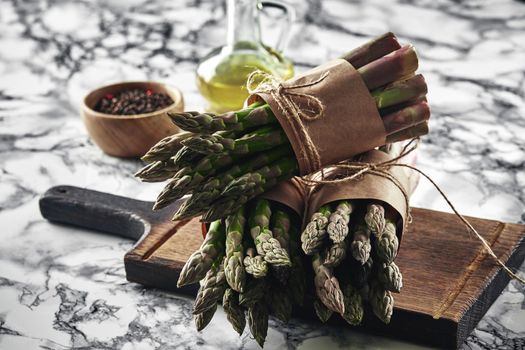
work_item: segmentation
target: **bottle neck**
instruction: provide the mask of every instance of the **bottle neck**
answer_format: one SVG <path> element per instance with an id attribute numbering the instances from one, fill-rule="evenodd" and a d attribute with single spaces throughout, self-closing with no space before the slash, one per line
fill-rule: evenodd
<path id="1" fill-rule="evenodd" d="M 239 42 L 253 42 L 258 43 L 260 40 L 260 30 L 257 12 L 257 0 L 227 0 L 227 7 L 228 28 L 227 33 L 227 44 L 232 46 Z"/>

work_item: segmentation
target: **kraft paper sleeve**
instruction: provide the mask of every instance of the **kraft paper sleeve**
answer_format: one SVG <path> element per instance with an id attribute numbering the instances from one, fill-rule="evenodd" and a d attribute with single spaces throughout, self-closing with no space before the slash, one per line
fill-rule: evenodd
<path id="1" fill-rule="evenodd" d="M 261 198 L 268 199 L 282 204 L 288 207 L 297 213 L 300 218 L 302 218 L 304 214 L 305 203 L 307 199 L 306 196 L 306 187 L 299 177 L 295 177 L 287 181 L 282 182 L 270 190 L 261 195 Z"/>
<path id="2" fill-rule="evenodd" d="M 270 91 L 261 92 L 256 89 L 256 93 L 249 97 L 248 104 L 260 99 L 268 103 L 286 134 L 291 144 L 298 161 L 301 175 L 311 174 L 319 169 L 305 151 L 306 143 L 304 137 L 298 136 L 296 131 L 298 127 L 294 119 L 290 117 L 291 109 L 282 107 L 293 105 L 300 111 L 310 115 L 320 112 L 316 101 L 320 101 L 322 113 L 318 113 L 318 118 L 312 119 L 303 117 L 299 118 L 318 152 L 321 166 L 331 165 L 341 161 L 349 159 L 358 154 L 385 144 L 386 134 L 383 123 L 374 101 L 360 75 L 351 64 L 341 58 L 322 65 L 294 78 L 281 83 L 278 93 Z"/>

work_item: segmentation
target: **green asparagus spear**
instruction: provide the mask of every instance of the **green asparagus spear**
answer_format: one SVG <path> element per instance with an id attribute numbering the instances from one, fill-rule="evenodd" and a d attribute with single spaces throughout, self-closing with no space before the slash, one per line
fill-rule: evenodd
<path id="1" fill-rule="evenodd" d="M 345 311 L 342 316 L 349 324 L 354 325 L 358 325 L 361 323 L 364 313 L 363 305 L 363 301 L 361 295 L 358 290 L 348 283 L 344 286 L 343 290 L 345 309 Z"/>
<path id="2" fill-rule="evenodd" d="M 401 130 L 397 132 L 387 136 L 386 141 L 388 143 L 392 143 L 410 139 L 428 134 L 429 130 L 428 123 L 429 122 L 425 121 L 415 125 Z"/>
<path id="3" fill-rule="evenodd" d="M 257 255 L 256 251 L 252 248 L 248 248 L 247 253 L 244 259 L 244 266 L 246 273 L 251 274 L 255 278 L 261 278 L 266 276 L 268 271 L 267 263 L 261 255 Z"/>
<path id="4" fill-rule="evenodd" d="M 392 263 L 397 255 L 398 250 L 399 246 L 399 242 L 396 233 L 396 228 L 393 222 L 387 220 L 383 233 L 379 238 L 375 240 L 375 245 L 377 253 L 378 258 L 382 261 L 388 264 Z"/>
<path id="5" fill-rule="evenodd" d="M 242 334 L 246 325 L 246 321 L 244 309 L 239 305 L 239 294 L 232 289 L 231 288 L 227 288 L 224 294 L 222 304 L 228 320 L 232 325 L 232 326 L 239 335 L 243 335 Z"/>
<path id="6" fill-rule="evenodd" d="M 213 203 L 211 208 L 203 216 L 203 221 L 213 221 L 214 219 L 224 217 L 251 199 L 272 187 L 277 183 L 295 176 L 298 172 L 298 165 L 295 159 L 283 158 L 269 165 L 244 175 L 231 182 L 226 188 L 218 199 Z"/>
<path id="7" fill-rule="evenodd" d="M 192 150 L 187 147 L 183 146 L 172 158 L 173 162 L 178 169 L 181 169 L 186 166 L 197 163 L 200 159 L 202 159 L 204 155 L 200 153 L 196 152 Z"/>
<path id="8" fill-rule="evenodd" d="M 370 234 L 369 226 L 364 225 L 360 224 L 355 226 L 351 243 L 350 248 L 353 257 L 362 264 L 363 264 L 369 259 L 371 251 Z"/>
<path id="9" fill-rule="evenodd" d="M 343 200 L 338 202 L 335 211 L 330 215 L 328 224 L 326 230 L 331 240 L 335 243 L 339 243 L 343 241 L 346 237 L 349 230 L 348 226 L 350 219 L 350 215 L 353 209 L 352 205 L 349 201 Z"/>
<path id="10" fill-rule="evenodd" d="M 277 209 L 272 212 L 271 219 L 271 224 L 270 228 L 274 238 L 278 240 L 283 250 L 284 248 L 290 257 L 289 241 L 290 239 L 290 218 L 288 214 L 283 210 Z M 290 276 L 291 268 L 288 266 L 271 266 L 274 276 L 282 283 L 280 284 L 286 285 L 288 280 Z"/>
<path id="11" fill-rule="evenodd" d="M 342 241 L 338 243 L 333 243 L 325 252 L 323 264 L 328 267 L 335 267 L 339 265 L 343 260 L 346 256 L 347 245 L 346 241 Z"/>
<path id="12" fill-rule="evenodd" d="M 427 86 L 424 77 L 420 74 L 419 74 L 404 80 L 398 80 L 371 92 L 372 98 L 373 96 L 376 102 L 376 106 L 380 109 L 396 105 L 410 100 L 417 99 L 418 97 L 426 95 L 427 91 Z"/>
<path id="13" fill-rule="evenodd" d="M 263 277 L 259 279 L 248 279 L 245 287 L 244 292 L 239 294 L 239 304 L 244 307 L 250 307 L 254 305 L 263 299 L 265 295 L 267 282 Z"/>
<path id="14" fill-rule="evenodd" d="M 356 289 L 362 289 L 366 285 L 372 270 L 373 264 L 373 260 L 371 257 L 363 264 L 351 257 L 348 259 L 346 259 L 344 264 L 339 266 L 345 271 L 338 270 L 338 275 L 341 279 L 342 273 Z"/>
<path id="15" fill-rule="evenodd" d="M 152 147 L 141 159 L 146 162 L 163 161 L 168 159 L 175 155 L 182 147 L 181 141 L 195 135 L 190 132 L 180 132 L 175 134 L 165 137 Z"/>
<path id="16" fill-rule="evenodd" d="M 283 157 L 292 157 L 293 153 L 289 146 L 281 146 L 258 155 L 245 161 L 236 163 L 227 170 L 208 179 L 194 190 L 192 196 L 180 207 L 173 220 L 178 220 L 202 214 L 210 205 L 213 201 L 217 199 L 230 182 L 243 175 L 256 170 L 272 163 Z"/>
<path id="17" fill-rule="evenodd" d="M 343 295 L 337 279 L 333 274 L 332 270 L 322 264 L 320 255 L 317 253 L 312 256 L 312 266 L 315 274 L 314 281 L 317 295 L 324 305 L 333 311 L 338 313 L 343 314 L 345 310 Z"/>
<path id="18" fill-rule="evenodd" d="M 238 292 L 242 292 L 244 287 L 245 279 L 245 272 L 243 264 L 244 256 L 242 242 L 243 238 L 245 221 L 244 212 L 244 207 L 241 207 L 237 212 L 231 215 L 226 218 L 226 238 L 225 245 L 226 255 L 224 261 L 224 270 L 227 282 L 232 289 Z"/>
<path id="19" fill-rule="evenodd" d="M 303 251 L 308 255 L 312 255 L 319 249 L 323 242 L 323 241 L 327 234 L 326 229 L 331 212 L 330 206 L 326 205 L 319 208 L 318 212 L 314 213 L 310 221 L 307 225 L 301 236 L 302 246 Z"/>
<path id="20" fill-rule="evenodd" d="M 222 130 L 246 131 L 253 128 L 270 124 L 277 124 L 277 120 L 268 105 L 257 102 L 244 109 L 239 111 L 226 113 L 218 115 L 211 113 L 196 114 L 186 113 L 168 113 L 173 123 L 184 130 L 191 131 L 197 133 L 206 133 L 210 134 Z"/>
<path id="21" fill-rule="evenodd" d="M 278 266 L 290 266 L 291 264 L 288 253 L 281 246 L 278 240 L 274 238 L 269 228 L 271 213 L 271 209 L 269 201 L 265 199 L 256 199 L 254 203 L 254 207 L 249 218 L 250 233 L 254 241 L 256 248 L 258 254 L 264 257 L 265 260 L 270 264 Z"/>
<path id="22" fill-rule="evenodd" d="M 176 174 L 179 169 L 179 167 L 175 165 L 171 158 L 166 160 L 160 161 L 155 161 L 146 165 L 134 175 L 144 182 L 161 182 L 171 178 Z"/>
<path id="23" fill-rule="evenodd" d="M 383 288 L 377 281 L 372 281 L 370 286 L 369 295 L 369 301 L 372 307 L 373 312 L 382 321 L 387 324 L 389 323 L 393 312 L 394 300 L 392 294 L 388 291 Z"/>
<path id="24" fill-rule="evenodd" d="M 304 301 L 305 287 L 305 273 L 301 254 L 300 249 L 301 251 L 299 240 L 300 240 L 298 228 L 293 224 L 290 229 L 290 239 L 289 244 L 290 250 L 290 254 L 292 265 L 290 276 L 289 284 L 288 285 L 291 290 L 294 300 L 298 305 L 302 306 Z"/>
<path id="25" fill-rule="evenodd" d="M 215 260 L 223 257 L 225 247 L 224 243 L 225 239 L 225 234 L 224 227 L 221 221 L 219 220 L 211 223 L 209 229 L 205 238 L 199 249 L 192 254 L 184 266 L 180 274 L 177 284 L 179 288 L 185 285 L 195 283 L 204 278 Z"/>
<path id="26" fill-rule="evenodd" d="M 230 165 L 239 159 L 238 157 L 227 154 L 213 154 L 205 157 L 195 164 L 189 165 L 179 170 L 158 196 L 153 209 L 156 210 L 163 208 L 172 203 L 176 200 L 187 194 L 207 178 L 215 173 L 220 169 Z"/>
<path id="27" fill-rule="evenodd" d="M 206 277 L 201 281 L 201 285 L 195 300 L 193 314 L 199 314 L 212 307 L 223 297 L 224 292 L 227 287 L 227 284 L 224 272 L 223 258 L 215 260 L 213 265 L 206 275 Z"/>
<path id="28" fill-rule="evenodd" d="M 380 58 L 400 48 L 401 47 L 395 35 L 391 32 L 388 32 L 377 37 L 373 38 L 362 45 L 345 54 L 341 57 L 350 63 L 355 69 L 359 69 L 367 64 Z"/>
<path id="29" fill-rule="evenodd" d="M 290 320 L 292 312 L 292 302 L 290 293 L 279 285 L 273 284 L 270 290 L 270 301 L 269 306 L 272 313 L 276 318 L 286 323 Z"/>
<path id="30" fill-rule="evenodd" d="M 333 314 L 333 311 L 325 306 L 326 305 L 322 302 L 317 298 L 316 298 L 314 302 L 314 307 L 316 314 L 321 321 L 321 322 L 326 323 L 330 318 Z"/>
<path id="31" fill-rule="evenodd" d="M 203 312 L 194 316 L 194 320 L 196 325 L 197 331 L 201 331 L 209 324 L 213 317 L 217 309 L 217 304 L 216 302 L 213 306 L 207 309 Z"/>
<path id="32" fill-rule="evenodd" d="M 385 211 L 382 205 L 374 203 L 367 206 L 367 211 L 365 217 L 365 221 L 368 228 L 376 237 L 380 237 L 382 235 L 385 225 L 385 219 L 384 215 Z"/>
<path id="33" fill-rule="evenodd" d="M 268 323 L 268 309 L 264 303 L 257 303 L 252 306 L 248 308 L 248 322 L 250 329 L 252 335 L 260 346 L 263 347 L 267 335 Z"/>
<path id="34" fill-rule="evenodd" d="M 197 152 L 205 154 L 223 153 L 236 154 L 253 154 L 259 152 L 268 150 L 278 146 L 288 144 L 288 140 L 286 135 L 280 126 L 276 125 L 264 126 L 258 129 L 248 133 L 239 138 L 224 137 L 217 134 L 207 135 L 197 135 L 183 141 L 183 144 Z"/>
<path id="35" fill-rule="evenodd" d="M 382 286 L 387 290 L 393 292 L 399 293 L 402 287 L 402 276 L 400 271 L 397 265 L 393 262 L 389 264 L 382 262 L 378 268 L 377 273 L 377 277 Z"/>
<path id="36" fill-rule="evenodd" d="M 357 70 L 363 80 L 369 89 L 372 90 L 392 82 L 413 74 L 418 69 L 418 60 L 416 52 L 412 45 L 407 45 L 389 54 L 371 62 L 362 67 Z"/>

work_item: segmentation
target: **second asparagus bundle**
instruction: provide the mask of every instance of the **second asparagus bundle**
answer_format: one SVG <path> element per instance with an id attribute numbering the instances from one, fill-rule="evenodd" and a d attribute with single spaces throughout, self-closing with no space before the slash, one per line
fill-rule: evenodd
<path id="1" fill-rule="evenodd" d="M 360 324 L 364 315 L 364 305 L 367 301 L 371 306 L 374 314 L 385 323 L 389 323 L 392 315 L 394 304 L 392 293 L 399 293 L 402 286 L 402 275 L 395 261 L 399 247 L 399 239 L 406 217 L 406 200 L 405 195 L 410 196 L 417 183 L 417 177 L 405 168 L 390 168 L 389 173 L 393 174 L 401 185 L 401 189 L 388 179 L 370 174 L 366 174 L 361 179 L 333 185 L 320 185 L 310 194 L 310 205 L 317 210 L 309 215 L 310 219 L 301 236 L 302 248 L 305 254 L 311 256 L 311 262 L 314 272 L 314 281 L 317 300 L 314 305 L 318 316 L 324 323 L 334 313 L 340 314 L 344 320 L 353 325 Z M 373 159 L 378 163 L 398 156 L 400 151 L 398 144 L 383 150 L 390 155 L 377 150 L 372 151 L 357 160 L 368 162 Z"/>
<path id="2" fill-rule="evenodd" d="M 201 215 L 205 221 L 213 221 L 234 212 L 249 200 L 266 191 L 281 182 L 294 176 L 306 174 L 305 158 L 337 160 L 347 159 L 354 154 L 345 154 L 344 158 L 332 154 L 307 157 L 302 155 L 328 148 L 313 143 L 310 148 L 297 150 L 303 140 L 290 140 L 290 130 L 286 131 L 274 108 L 264 101 L 256 101 L 243 110 L 219 115 L 208 113 L 200 114 L 194 112 L 171 114 L 172 121 L 183 129 L 191 133 L 161 141 L 143 159 L 151 162 L 136 175 L 144 181 L 161 181 L 171 179 L 156 200 L 155 208 L 160 209 L 187 194 L 193 195 L 176 213 L 175 219 Z M 425 98 L 427 90 L 424 78 L 420 75 L 414 75 L 418 65 L 418 60 L 414 48 L 410 45 L 401 47 L 392 33 L 387 33 L 346 54 L 343 59 L 355 68 L 378 117 L 371 117 L 361 135 L 363 139 L 382 139 L 384 144 L 423 135 L 428 132 L 427 121 L 430 114 Z M 304 106 L 290 113 L 306 120 L 316 113 L 318 117 L 323 114 L 321 110 L 332 108 L 332 102 L 324 102 L 314 113 Z M 340 153 L 353 147 L 358 153 L 381 145 L 370 144 L 368 149 L 357 140 L 349 139 L 344 147 L 338 147 Z M 354 102 L 350 92 L 347 96 L 337 96 L 335 104 L 343 104 L 342 113 L 350 112 Z M 336 132 L 354 124 L 354 119 L 340 121 L 339 125 L 322 122 Z M 318 84 L 333 78 L 337 74 L 325 74 L 309 84 Z M 372 135 L 374 130 L 384 132 L 383 138 L 367 134 L 368 123 Z M 176 153 L 173 144 L 184 144 Z M 315 127 L 307 128 L 308 132 L 319 129 Z M 337 150 L 329 148 L 330 152 L 335 154 Z M 327 112 L 320 119 L 332 114 Z M 293 132 L 304 131 L 301 127 Z M 327 135 L 327 139 L 334 135 Z"/>
<path id="3" fill-rule="evenodd" d="M 263 346 L 267 332 L 269 314 L 286 323 L 291 318 L 293 305 L 302 305 L 305 291 L 304 285 L 305 281 L 300 246 L 300 218 L 296 211 L 276 201 L 260 198 L 253 200 L 242 206 L 234 213 L 221 220 L 214 221 L 209 226 L 204 241 L 199 249 L 193 253 L 183 268 L 178 280 L 178 286 L 201 282 L 194 306 L 195 323 L 198 330 L 203 329 L 211 320 L 217 308 L 217 303 L 221 302 L 228 319 L 235 330 L 241 335 L 247 323 L 251 333 L 260 346 Z M 302 206 L 303 196 L 295 196 L 295 202 Z"/>

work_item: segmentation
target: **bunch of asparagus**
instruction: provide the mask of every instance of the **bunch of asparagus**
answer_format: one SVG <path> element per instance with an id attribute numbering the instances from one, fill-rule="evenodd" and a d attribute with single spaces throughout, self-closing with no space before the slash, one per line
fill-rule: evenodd
<path id="1" fill-rule="evenodd" d="M 213 221 L 200 248 L 191 255 L 182 270 L 178 280 L 179 287 L 189 284 L 200 282 L 200 287 L 194 305 L 195 322 L 198 330 L 202 330 L 211 320 L 217 308 L 217 303 L 221 301 L 228 320 L 236 331 L 241 335 L 246 325 L 246 315 L 251 333 L 262 348 L 266 337 L 269 313 L 285 323 L 291 318 L 293 304 L 303 305 L 305 282 L 300 246 L 299 218 L 287 208 L 279 204 L 263 199 L 255 199 L 224 219 Z"/>
<path id="2" fill-rule="evenodd" d="M 298 165 L 288 139 L 269 106 L 262 102 L 257 102 L 240 111 L 221 114 L 189 112 L 169 114 L 173 122 L 182 129 L 192 133 L 163 139 L 142 158 L 150 163 L 135 175 L 145 181 L 161 181 L 171 179 L 157 198 L 154 209 L 163 208 L 190 192 L 193 196 L 181 206 L 173 219 L 181 219 L 203 214 L 203 220 L 210 222 L 231 214 L 249 200 L 266 191 L 282 181 L 298 175 Z M 393 33 L 387 33 L 346 54 L 343 58 L 355 67 L 373 96 L 382 118 L 387 135 L 387 143 L 403 140 L 426 134 L 428 130 L 427 121 L 430 115 L 426 99 L 427 88 L 423 75 L 414 75 L 418 65 L 418 58 L 412 45 L 401 47 Z"/>
<path id="3" fill-rule="evenodd" d="M 341 200 L 321 206 L 313 215 L 301 235 L 302 248 L 305 254 L 311 256 L 311 262 L 314 272 L 314 281 L 316 294 L 315 309 L 320 320 L 326 322 L 334 312 L 338 313 L 351 325 L 361 324 L 364 312 L 364 302 L 368 301 L 375 315 L 385 323 L 389 323 L 392 315 L 394 303 L 392 293 L 398 293 L 402 287 L 402 275 L 394 260 L 397 254 L 399 243 L 396 233 L 396 224 L 399 219 L 399 213 L 375 200 Z"/>

